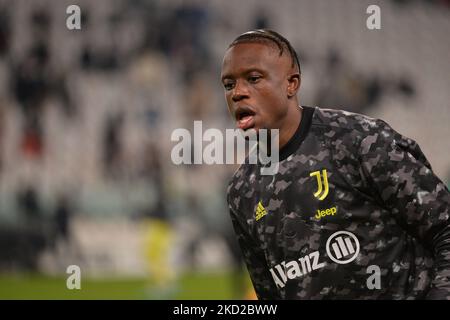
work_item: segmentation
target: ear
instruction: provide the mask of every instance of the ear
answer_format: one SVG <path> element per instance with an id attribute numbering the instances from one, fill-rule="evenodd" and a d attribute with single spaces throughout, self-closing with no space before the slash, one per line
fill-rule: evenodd
<path id="1" fill-rule="evenodd" d="M 298 73 L 292 73 L 288 78 L 288 83 L 287 92 L 288 98 L 290 98 L 296 95 L 298 90 L 299 90 L 301 82 L 300 74 Z"/>

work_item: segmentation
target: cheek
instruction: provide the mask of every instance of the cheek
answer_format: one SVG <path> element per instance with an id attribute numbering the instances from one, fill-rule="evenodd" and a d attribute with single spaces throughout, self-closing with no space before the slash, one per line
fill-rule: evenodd
<path id="1" fill-rule="evenodd" d="M 232 106 L 232 97 L 231 93 L 227 92 L 224 93 L 226 104 L 227 102 L 227 107 L 229 111 L 230 109 L 231 104 Z"/>
<path id="2" fill-rule="evenodd" d="M 225 93 L 225 98 L 227 106 L 227 109 L 229 114 L 232 118 L 234 121 L 234 115 L 232 111 L 233 109 L 232 107 L 234 103 L 233 104 L 232 95 L 230 94 Z"/>
<path id="3" fill-rule="evenodd" d="M 282 89 L 277 87 L 277 88 L 270 87 L 265 89 L 261 92 L 261 93 L 260 97 L 265 107 L 265 111 L 273 113 L 276 112 L 282 108 L 285 103 L 284 99 L 283 98 Z"/>

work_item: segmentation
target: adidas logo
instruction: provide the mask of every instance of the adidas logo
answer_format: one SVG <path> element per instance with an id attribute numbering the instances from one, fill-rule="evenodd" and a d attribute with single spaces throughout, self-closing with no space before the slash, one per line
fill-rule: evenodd
<path id="1" fill-rule="evenodd" d="M 257 221 L 259 220 L 266 215 L 267 215 L 268 212 L 267 211 L 262 204 L 262 203 L 260 200 L 259 202 L 256 209 L 255 214 L 255 220 Z"/>

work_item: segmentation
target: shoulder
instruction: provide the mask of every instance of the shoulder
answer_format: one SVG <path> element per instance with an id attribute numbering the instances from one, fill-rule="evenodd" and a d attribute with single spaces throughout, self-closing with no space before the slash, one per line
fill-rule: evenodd
<path id="1" fill-rule="evenodd" d="M 387 125 L 383 120 L 370 117 L 366 115 L 340 110 L 322 108 L 316 107 L 311 125 L 327 127 L 332 130 L 351 131 L 362 134 L 369 133 Z"/>
<path id="2" fill-rule="evenodd" d="M 376 141 L 382 141 L 385 143 L 389 141 L 400 140 L 408 140 L 408 144 L 412 144 L 413 140 L 402 136 L 393 129 L 388 123 L 381 119 L 371 117 L 366 115 L 339 110 L 329 109 L 316 107 L 312 123 L 315 128 L 321 128 L 324 135 L 328 138 L 339 140 L 343 143 L 351 143 L 359 148 L 364 148 Z"/>
<path id="3" fill-rule="evenodd" d="M 361 114 L 349 112 L 342 110 L 329 109 L 316 107 L 312 120 L 311 127 L 312 133 L 326 146 L 337 154 L 338 158 L 348 157 L 352 158 L 356 158 L 363 145 L 372 139 L 377 136 L 378 132 L 387 126 L 384 121 Z"/>
<path id="4" fill-rule="evenodd" d="M 391 156 L 396 152 L 407 152 L 424 163 L 425 165 L 430 166 L 416 141 L 399 133 L 383 120 L 360 114 L 339 110 L 320 108 L 316 107 L 312 123 L 317 128 L 322 128 L 322 135 L 330 139 L 337 148 L 350 148 L 349 152 L 364 156 L 371 153 L 376 153 L 383 150 Z"/>

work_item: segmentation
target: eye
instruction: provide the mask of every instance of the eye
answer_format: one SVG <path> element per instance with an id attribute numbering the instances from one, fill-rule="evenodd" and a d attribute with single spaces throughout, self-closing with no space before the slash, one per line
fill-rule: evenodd
<path id="1" fill-rule="evenodd" d="M 231 82 L 227 82 L 223 83 L 223 85 L 225 89 L 225 90 L 229 91 L 229 90 L 233 89 L 234 85 L 234 83 L 230 81 Z"/>
<path id="2" fill-rule="evenodd" d="M 257 75 L 251 75 L 248 77 L 248 81 L 251 83 L 257 83 L 261 78 L 261 76 Z"/>

